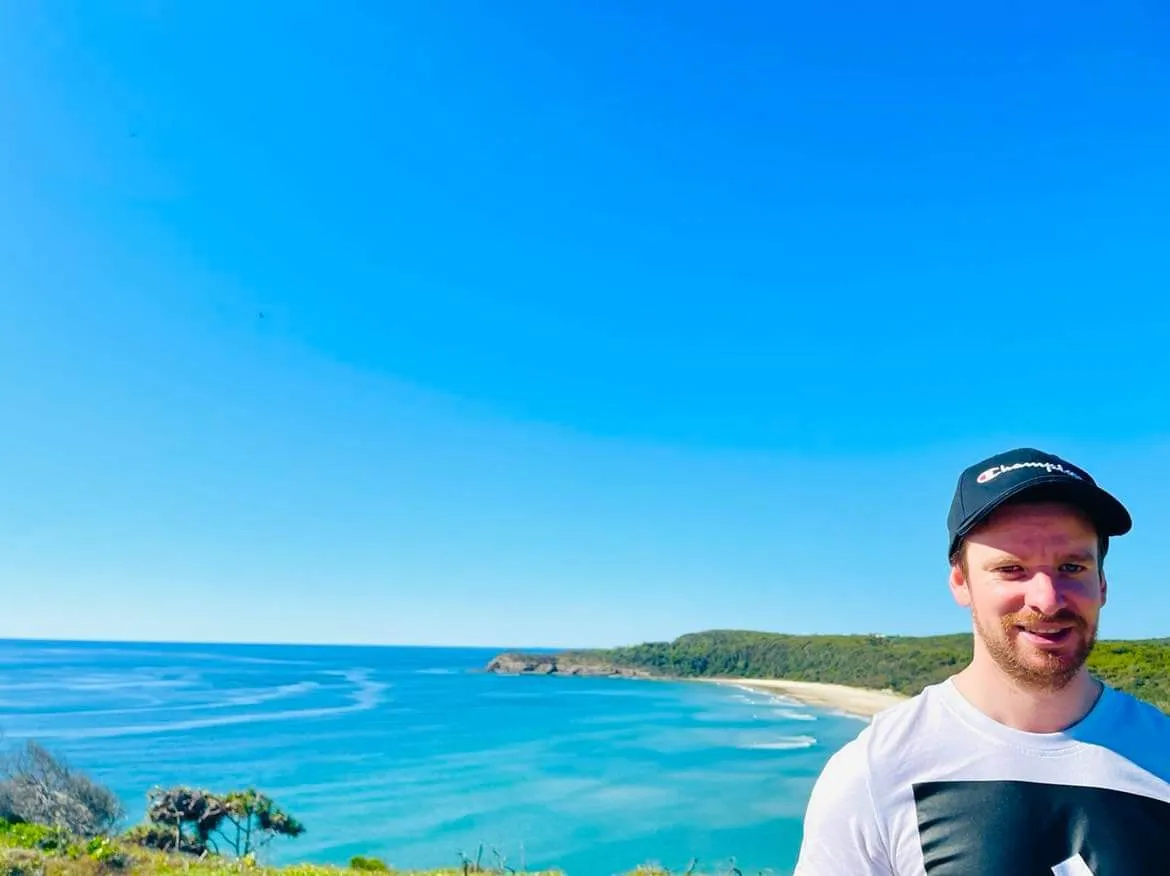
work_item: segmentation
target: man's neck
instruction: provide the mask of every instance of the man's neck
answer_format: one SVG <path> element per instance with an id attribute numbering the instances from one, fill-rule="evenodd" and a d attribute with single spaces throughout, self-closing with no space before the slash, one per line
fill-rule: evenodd
<path id="1" fill-rule="evenodd" d="M 1058 690 L 1041 690 L 1026 686 L 1007 676 L 996 667 L 980 665 L 979 660 L 974 662 L 954 676 L 954 683 L 959 691 L 970 703 L 995 721 L 1017 730 L 1036 733 L 1060 732 L 1079 722 L 1092 710 L 1102 692 L 1103 686 L 1083 668 L 1067 685 Z"/>

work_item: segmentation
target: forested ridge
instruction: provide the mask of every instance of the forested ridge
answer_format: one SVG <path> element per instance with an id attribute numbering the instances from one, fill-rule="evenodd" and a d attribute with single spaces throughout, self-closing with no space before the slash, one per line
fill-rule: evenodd
<path id="1" fill-rule="evenodd" d="M 608 649 L 562 651 L 554 655 L 526 655 L 528 659 L 564 672 L 578 666 L 614 668 L 665 677 L 693 678 L 700 677 L 774 678 L 831 683 L 914 694 L 960 670 L 972 657 L 972 633 L 917 637 L 870 635 L 793 635 L 752 631 L 714 630 L 684 635 L 670 642 L 654 642 Z M 1170 638 L 1099 641 L 1088 663 L 1094 674 L 1111 684 L 1150 702 L 1170 713 Z"/>

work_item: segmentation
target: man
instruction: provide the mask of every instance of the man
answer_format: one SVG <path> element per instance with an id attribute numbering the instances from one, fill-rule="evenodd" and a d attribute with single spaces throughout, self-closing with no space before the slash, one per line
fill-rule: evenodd
<path id="1" fill-rule="evenodd" d="M 1095 679 L 1086 668 L 1108 589 L 1103 566 L 1110 539 L 1131 530 L 1129 511 L 1079 467 L 1048 453 L 1022 447 L 977 463 L 960 474 L 948 520 L 951 593 L 971 614 L 975 633 L 973 659 L 961 672 L 880 714 L 853 740 L 832 756 L 815 784 L 807 809 L 796 876 L 1132 876 L 1170 873 L 1170 716 Z M 1170 623 L 1170 596 L 1157 608 Z"/>

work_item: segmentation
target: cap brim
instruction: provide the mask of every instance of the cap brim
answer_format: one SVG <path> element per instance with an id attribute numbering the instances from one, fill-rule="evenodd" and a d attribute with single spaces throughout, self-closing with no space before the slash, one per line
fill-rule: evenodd
<path id="1" fill-rule="evenodd" d="M 1132 527 L 1131 515 L 1121 502 L 1105 490 L 1091 483 L 1071 480 L 1065 477 L 1038 477 L 1008 489 L 992 503 L 981 508 L 979 512 L 963 522 L 954 535 L 956 540 L 967 535 L 976 527 L 1007 502 L 1027 494 L 1039 499 L 1066 502 L 1079 508 L 1092 520 L 1100 535 L 1109 537 L 1123 535 L 1129 532 Z"/>

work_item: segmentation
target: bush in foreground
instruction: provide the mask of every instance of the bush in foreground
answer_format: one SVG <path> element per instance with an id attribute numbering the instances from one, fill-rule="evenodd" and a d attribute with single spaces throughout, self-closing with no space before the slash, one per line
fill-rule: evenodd
<path id="1" fill-rule="evenodd" d="M 155 789 L 149 794 L 148 822 L 132 829 L 126 836 L 129 840 L 145 847 L 200 856 L 210 853 L 220 855 L 231 853 L 235 858 L 252 859 L 257 852 L 278 836 L 298 837 L 306 830 L 301 823 L 278 807 L 272 799 L 253 789 L 218 795 L 205 790 L 177 787 L 170 789 Z"/>
<path id="2" fill-rule="evenodd" d="M 0 873 L 4 876 L 117 876 L 121 873 L 149 876 L 288 876 L 368 876 L 372 872 L 395 876 L 567 876 L 560 870 L 531 871 L 507 866 L 479 866 L 467 860 L 459 867 L 418 870 L 399 870 L 376 858 L 355 855 L 347 868 L 301 864 L 278 867 L 262 867 L 247 859 L 235 859 L 209 854 L 200 857 L 148 848 L 130 843 L 125 838 L 96 838 L 86 841 L 68 837 L 58 830 L 41 825 L 16 824 L 0 821 Z M 697 861 L 685 869 L 672 870 L 655 865 L 644 865 L 629 872 L 628 876 L 758 876 L 740 871 L 733 862 L 709 869 L 698 867 Z"/>
<path id="3" fill-rule="evenodd" d="M 258 866 L 256 853 L 278 837 L 294 838 L 304 833 L 306 827 L 282 809 L 269 797 L 253 789 L 220 794 L 184 786 L 150 791 L 146 822 L 120 833 L 115 830 L 123 810 L 115 794 L 72 769 L 35 743 L 29 743 L 23 752 L 9 760 L 0 789 L 0 801 L 5 807 L 0 816 L 0 876 L 116 876 L 119 872 L 164 876 L 233 876 L 244 873 L 259 876 L 368 876 L 372 873 L 409 876 L 566 876 L 561 870 L 532 871 L 512 866 L 500 852 L 480 846 L 473 857 L 459 852 L 460 866 L 425 870 L 398 870 L 376 857 L 354 856 L 346 867 L 299 864 L 280 867 Z M 701 871 L 694 860 L 687 869 L 674 871 L 651 864 L 634 869 L 628 876 L 748 876 L 732 864 Z"/>
<path id="4" fill-rule="evenodd" d="M 122 804 L 112 792 L 71 768 L 66 762 L 54 756 L 36 742 L 29 740 L 23 749 L 10 753 L 0 761 L 0 819 L 10 822 L 46 825 L 80 837 L 92 837 L 112 832 L 123 815 Z"/>

